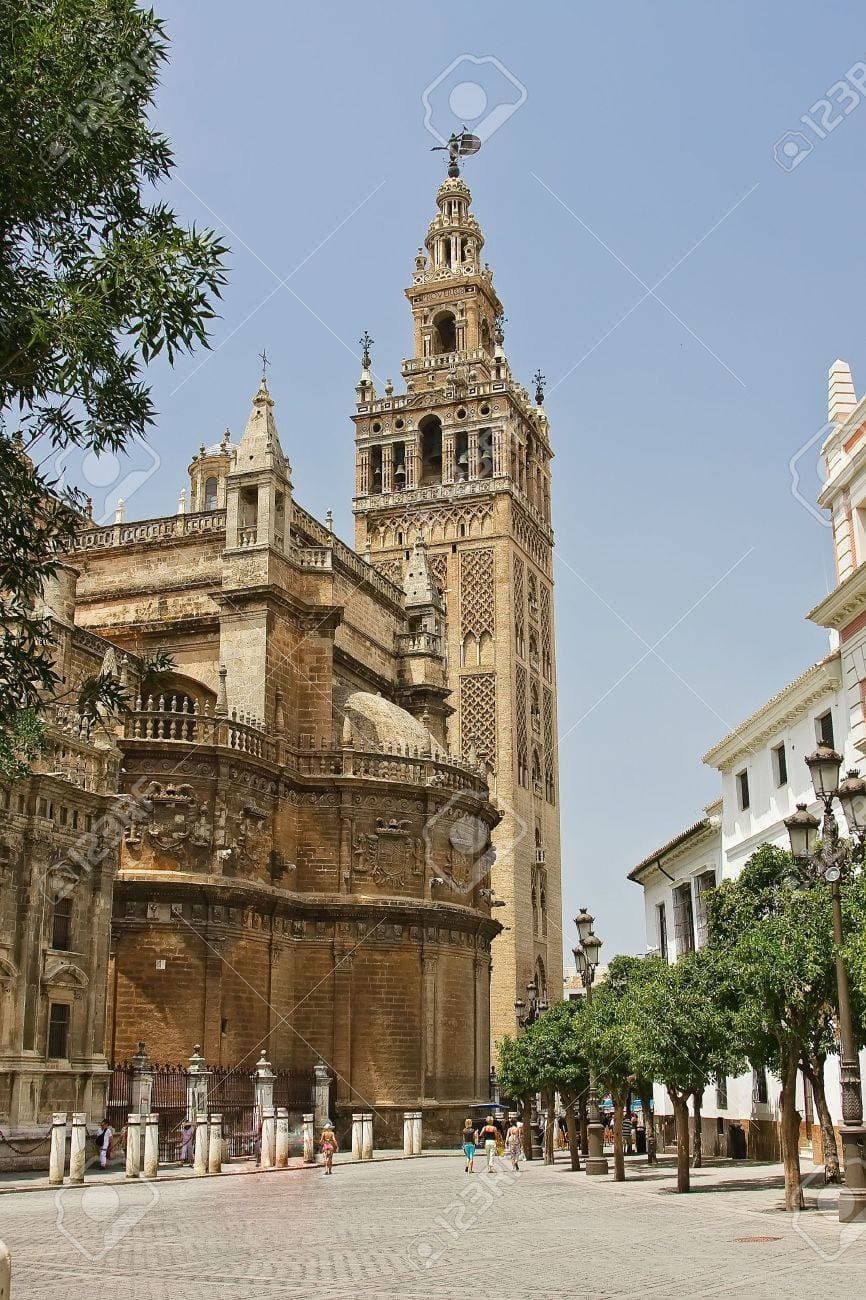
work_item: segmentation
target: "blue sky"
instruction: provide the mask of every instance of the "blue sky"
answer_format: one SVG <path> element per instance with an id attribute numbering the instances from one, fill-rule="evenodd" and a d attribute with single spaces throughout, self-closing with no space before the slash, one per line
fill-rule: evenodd
<path id="1" fill-rule="evenodd" d="M 504 101 L 523 101 L 492 133 L 466 172 L 508 319 L 506 351 L 523 383 L 540 367 L 548 377 L 554 473 L 564 883 L 567 949 L 577 906 L 591 907 L 607 953 L 643 947 L 642 899 L 625 874 L 639 858 L 695 819 L 719 787 L 699 756 L 730 727 L 826 651 L 825 635 L 802 618 L 831 582 L 830 532 L 795 499 L 788 462 L 825 424 L 827 368 L 837 355 L 850 360 L 866 385 L 862 259 L 866 107 L 846 85 L 866 75 L 866 21 L 855 4 L 547 4 L 529 9 L 517 3 L 309 5 L 262 0 L 160 0 L 174 45 L 156 116 L 175 144 L 178 170 L 166 197 L 186 219 L 221 227 L 234 251 L 214 351 L 153 372 L 160 423 L 151 441 L 162 463 L 129 499 L 128 518 L 171 512 L 197 444 L 242 429 L 266 344 L 278 424 L 299 499 L 320 517 L 331 506 L 339 533 L 351 540 L 352 413 L 359 334 L 370 329 L 377 374 L 395 376 L 410 346 L 410 317 L 403 291 L 433 208 L 443 164 L 424 125 L 423 94 L 459 56 L 493 57 L 501 64 L 464 62 L 429 92 L 434 125 L 450 130 L 453 86 L 459 113 L 488 101 L 480 120 L 483 133 Z M 774 143 L 799 130 L 790 171 L 774 162 Z M 814 445 L 800 462 L 807 497 L 817 493 Z"/>

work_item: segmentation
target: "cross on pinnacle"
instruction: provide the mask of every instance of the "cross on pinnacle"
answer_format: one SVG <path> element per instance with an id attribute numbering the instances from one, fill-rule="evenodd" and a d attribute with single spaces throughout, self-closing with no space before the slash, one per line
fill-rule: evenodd
<path id="1" fill-rule="evenodd" d="M 262 352 L 258 354 L 262 363 L 262 382 L 266 382 L 266 372 L 270 363 L 267 356 L 266 350 L 263 346 Z"/>
<path id="2" fill-rule="evenodd" d="M 535 395 L 537 405 L 542 405 L 544 400 L 544 387 L 546 383 L 546 378 L 539 369 L 532 378 L 535 384 Z"/>

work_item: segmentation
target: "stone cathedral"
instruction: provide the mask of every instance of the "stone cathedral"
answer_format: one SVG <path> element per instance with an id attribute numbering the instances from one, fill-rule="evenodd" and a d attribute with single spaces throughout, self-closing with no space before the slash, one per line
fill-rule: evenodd
<path id="1" fill-rule="evenodd" d="M 197 1042 L 209 1064 L 251 1069 L 263 1049 L 277 1068 L 309 1071 L 321 1059 L 332 1073 L 337 1123 L 359 1107 L 376 1111 L 381 1141 L 397 1136 L 404 1108 L 423 1108 L 427 1139 L 453 1142 L 467 1107 L 487 1102 L 492 1041 L 515 1029 L 514 1004 L 532 983 L 551 1000 L 561 991 L 561 919 L 549 437 L 545 411 L 512 376 L 503 348 L 503 316 L 463 178 L 448 174 L 407 292 L 413 320 L 413 355 L 403 363 L 404 393 L 376 390 L 368 339 L 356 392 L 356 544 L 354 550 L 300 505 L 264 376 L 239 441 L 229 435 L 194 452 L 177 512 L 140 521 L 84 522 L 73 551 L 44 592 L 44 614 L 52 619 L 65 700 L 96 670 L 118 677 L 129 708 L 93 730 L 65 703 L 48 711 L 50 745 L 30 777 L 0 795 L 0 1125 L 14 1133 L 38 1127 L 58 1108 L 102 1113 L 110 1063 L 129 1057 L 142 1038 L 155 1061 L 183 1061 Z"/>

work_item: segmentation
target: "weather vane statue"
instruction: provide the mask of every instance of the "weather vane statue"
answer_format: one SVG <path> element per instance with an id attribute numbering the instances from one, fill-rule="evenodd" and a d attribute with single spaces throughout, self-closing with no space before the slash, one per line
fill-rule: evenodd
<path id="1" fill-rule="evenodd" d="M 479 137 L 469 132 L 464 124 L 461 133 L 452 133 L 447 144 L 432 147 L 431 151 L 447 151 L 449 158 L 447 173 L 449 177 L 455 178 L 460 175 L 459 158 L 473 155 L 479 151 L 482 142 Z"/>
<path id="2" fill-rule="evenodd" d="M 370 350 L 374 341 L 366 329 L 358 342 L 362 348 L 362 367 L 369 368 L 371 364 L 371 357 Z"/>

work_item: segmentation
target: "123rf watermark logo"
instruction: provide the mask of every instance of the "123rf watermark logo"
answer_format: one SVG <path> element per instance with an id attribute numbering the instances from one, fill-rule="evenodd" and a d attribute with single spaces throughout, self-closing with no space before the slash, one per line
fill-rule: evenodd
<path id="1" fill-rule="evenodd" d="M 790 489 L 795 500 L 811 514 L 813 518 L 826 527 L 830 527 L 831 522 L 829 516 L 818 507 L 817 502 L 826 482 L 826 467 L 821 451 L 826 440 L 836 427 L 833 423 L 827 423 L 819 429 L 799 447 L 789 461 Z"/>
<path id="2" fill-rule="evenodd" d="M 455 791 L 425 822 L 422 834 L 425 866 L 431 886 L 447 887 L 456 894 L 469 895 L 480 886 L 487 901 L 493 902 L 493 893 L 489 879 L 495 861 L 507 870 L 529 834 L 527 823 L 514 809 L 496 795 L 492 801 L 501 817 L 494 828 L 461 792 Z"/>
<path id="3" fill-rule="evenodd" d="M 158 454 L 145 438 L 137 435 L 128 441 L 122 453 L 108 451 L 98 454 L 72 443 L 59 450 L 53 458 L 53 469 L 60 489 L 78 486 L 92 502 L 92 516 L 95 524 L 105 525 L 114 522 L 119 512 L 122 517 L 129 500 L 157 471 L 161 462 Z"/>
<path id="4" fill-rule="evenodd" d="M 131 1234 L 160 1201 L 157 1185 L 149 1180 L 140 1179 L 116 1185 L 97 1181 L 83 1187 L 67 1186 L 55 1194 L 56 1227 L 84 1258 L 93 1263 L 101 1261 L 125 1238 Z M 87 1169 L 94 1169 L 97 1162 L 90 1161 Z"/>
<path id="5" fill-rule="evenodd" d="M 422 92 L 424 111 L 424 126 L 440 145 L 445 145 L 452 134 L 466 127 L 484 143 L 525 103 L 528 95 L 526 86 L 494 55 L 479 56 L 463 53 L 456 57 Z"/>
<path id="6" fill-rule="evenodd" d="M 841 1202 L 846 1197 L 846 1188 L 826 1183 L 823 1169 L 803 1177 L 802 1184 L 804 1207 L 796 1211 L 792 1217 L 792 1226 L 799 1237 L 809 1245 L 825 1263 L 835 1263 L 866 1231 L 866 1213 L 851 1222 L 840 1221 Z M 854 1165 L 855 1183 L 864 1176 L 863 1161 L 849 1158 L 849 1172 Z"/>
<path id="7" fill-rule="evenodd" d="M 823 97 L 818 100 L 798 120 L 807 130 L 793 129 L 788 131 L 776 141 L 773 147 L 773 157 L 779 167 L 788 172 L 795 170 L 813 151 L 817 142 L 823 141 L 855 110 L 866 95 L 866 63 L 858 61 L 837 81 L 827 89 Z"/>

